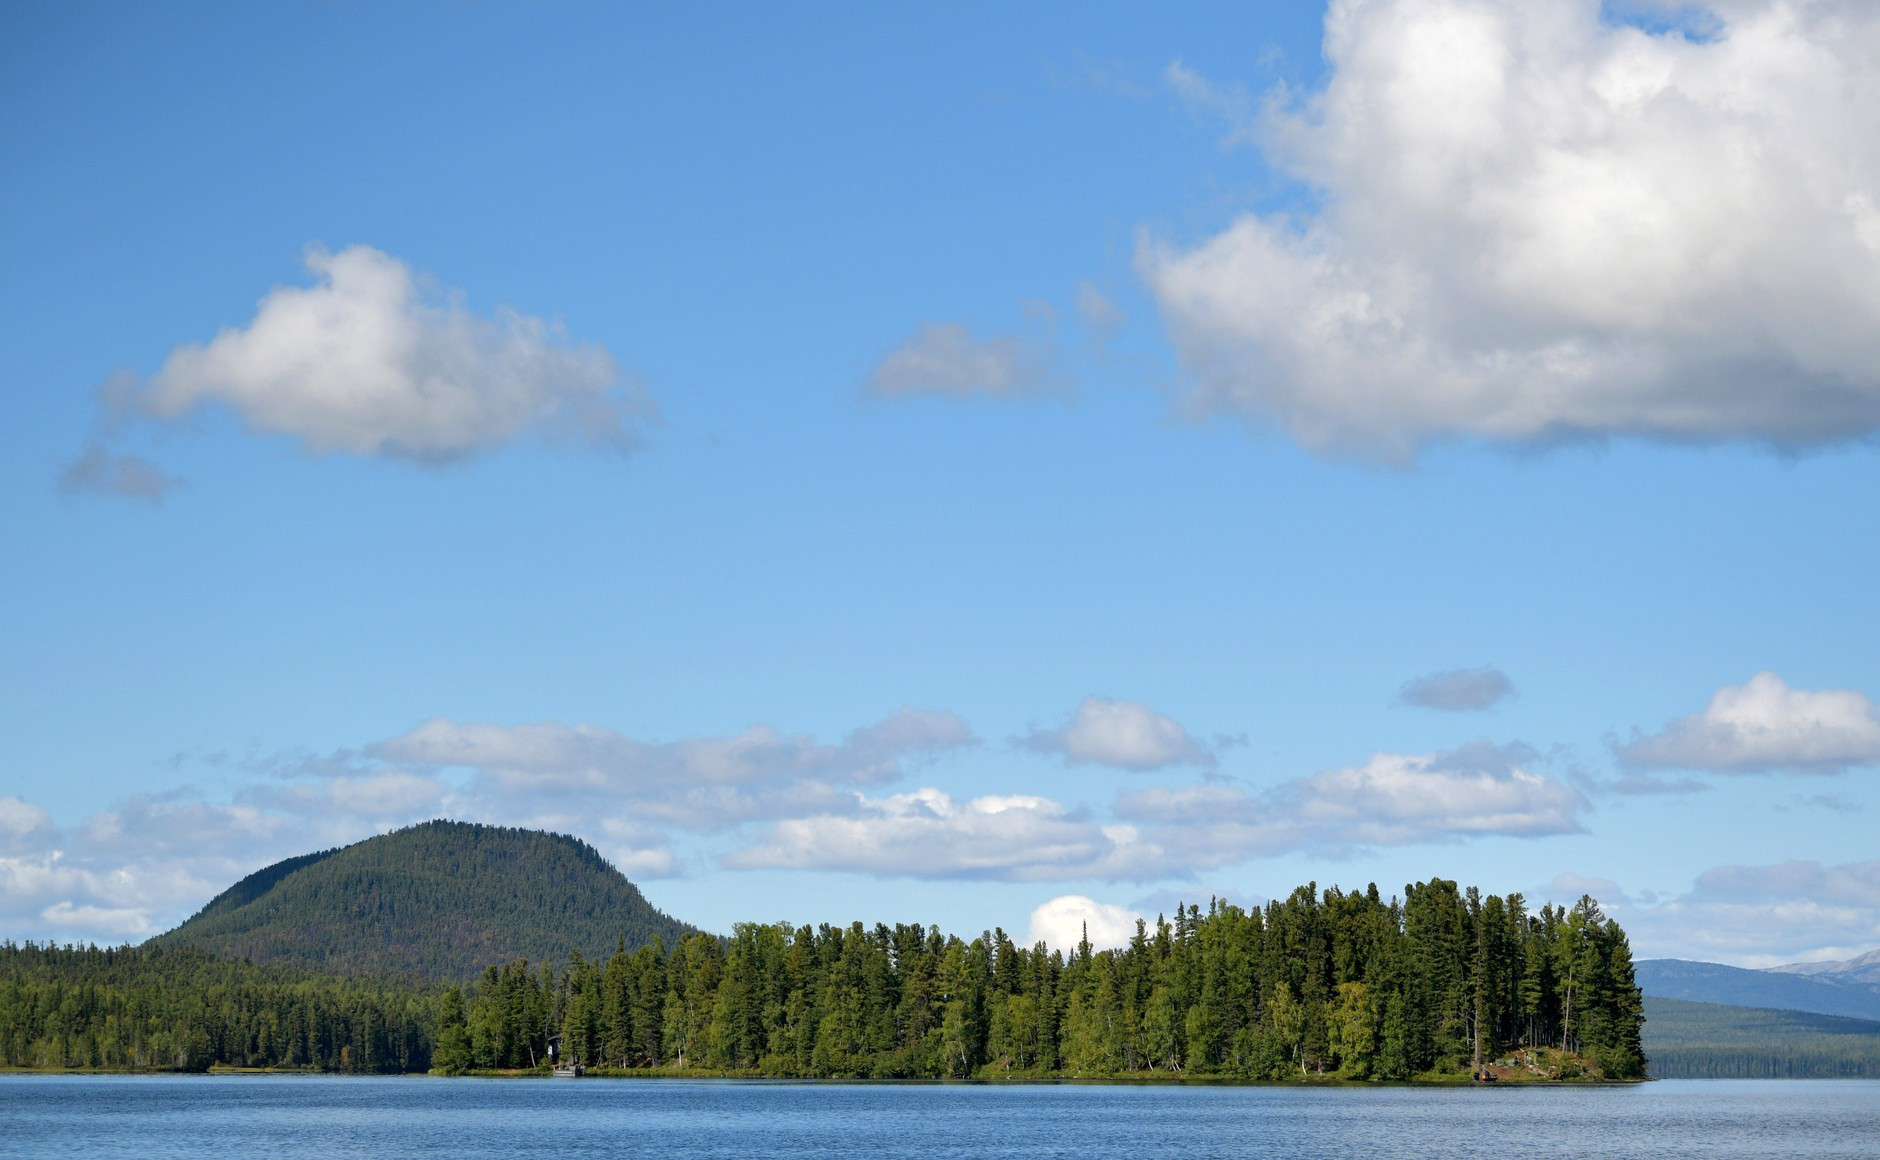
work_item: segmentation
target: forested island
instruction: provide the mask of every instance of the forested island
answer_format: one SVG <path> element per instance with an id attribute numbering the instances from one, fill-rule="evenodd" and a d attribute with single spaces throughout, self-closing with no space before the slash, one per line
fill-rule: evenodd
<path id="1" fill-rule="evenodd" d="M 1300 1076 L 1393 1080 L 1467 1076 L 1502 1058 L 1509 1070 L 1541 1075 L 1536 1049 L 1554 1049 L 1552 1078 L 1643 1076 L 1642 1008 L 1624 932 L 1590 899 L 1529 914 L 1520 895 L 1498 897 L 1435 880 L 1408 887 L 1403 902 L 1309 885 L 1261 909 L 1190 906 L 1116 950 L 1022 948 L 997 929 L 969 942 L 918 925 L 830 927 L 740 925 L 729 940 L 689 935 L 668 955 L 656 944 L 600 962 L 574 961 L 564 973 L 493 967 L 466 998 L 454 987 L 443 994 L 434 1064 L 442 1070 L 529 1066 L 543 1049 L 531 1029 L 557 1027 L 567 1050 L 593 1064 L 621 1070 L 669 1068 L 773 1076 L 902 1078 L 1211 1076 L 1271 1080 Z"/>
<path id="2" fill-rule="evenodd" d="M 967 941 L 918 924 L 826 926 L 739 924 L 729 938 L 688 931 L 669 947 L 658 934 L 633 950 L 620 935 L 609 958 L 571 952 L 565 963 L 492 965 L 467 983 L 381 973 L 340 976 L 222 956 L 164 942 L 110 949 L 0 944 L 0 1049 L 7 1067 L 202 1070 L 213 1066 L 381 1073 L 543 1069 L 552 1043 L 597 1073 L 839 1078 L 1178 1078 L 1383 1080 L 1642 1078 L 1642 1006 L 1625 934 L 1591 899 L 1529 911 L 1521 895 L 1493 896 L 1440 879 L 1408 886 L 1402 900 L 1308 885 L 1261 908 L 1190 906 L 1139 930 L 1123 949 L 1019 947 L 1000 929 Z"/>

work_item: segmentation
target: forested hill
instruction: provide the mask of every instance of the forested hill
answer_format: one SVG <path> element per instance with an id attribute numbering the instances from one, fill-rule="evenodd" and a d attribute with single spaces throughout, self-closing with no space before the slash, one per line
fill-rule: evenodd
<path id="1" fill-rule="evenodd" d="M 448 979 L 473 979 L 489 964 L 514 961 L 565 962 L 572 951 L 605 956 L 623 942 L 630 951 L 659 936 L 670 946 L 693 928 L 655 909 L 632 884 L 589 845 L 571 837 L 529 830 L 435 820 L 337 849 L 284 860 L 242 879 L 178 928 L 152 940 L 153 945 L 196 948 L 262 963 L 284 963 L 322 972 L 392 974 Z"/>

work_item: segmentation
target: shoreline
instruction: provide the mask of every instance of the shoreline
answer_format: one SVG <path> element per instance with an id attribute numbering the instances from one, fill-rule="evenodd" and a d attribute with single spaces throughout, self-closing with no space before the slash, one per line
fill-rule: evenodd
<path id="1" fill-rule="evenodd" d="M 1636 1079 L 1546 1078 L 1484 1082 L 1465 1077 L 1446 1076 L 1394 1081 L 1343 1079 L 1333 1076 L 1306 1076 L 1283 1079 L 1247 1079 L 1230 1076 L 1143 1074 L 1075 1076 L 978 1076 L 962 1078 L 890 1077 L 829 1077 L 768 1075 L 752 1072 L 593 1069 L 578 1078 L 608 1081 L 705 1081 L 855 1086 L 1177 1086 L 1378 1088 L 1620 1087 L 1659 1082 L 1650 1076 Z M 205 1071 L 151 1068 L 76 1068 L 0 1067 L 0 1077 L 9 1076 L 224 1076 L 291 1076 L 333 1078 L 423 1078 L 432 1079 L 567 1080 L 545 1069 L 477 1069 L 449 1075 L 433 1071 L 372 1073 L 326 1071 L 304 1068 L 243 1068 L 216 1065 Z"/>

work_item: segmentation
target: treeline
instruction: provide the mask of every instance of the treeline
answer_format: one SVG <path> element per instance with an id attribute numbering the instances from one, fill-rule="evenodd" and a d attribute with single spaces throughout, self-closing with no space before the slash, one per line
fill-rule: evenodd
<path id="1" fill-rule="evenodd" d="M 212 1066 L 299 1068 L 336 1072 L 385 1073 L 424 1071 L 431 1066 L 437 988 L 400 982 L 321 976 L 282 966 L 259 966 L 189 948 L 19 946 L 0 942 L 0 1059 L 9 1067 L 203 1071 Z"/>
<path id="2" fill-rule="evenodd" d="M 1651 997 L 1645 1000 L 1650 1022 L 1651 1074 L 1658 1078 L 1880 1078 L 1880 1022 L 1794 1011 L 1738 1007 Z"/>
<path id="3" fill-rule="evenodd" d="M 467 988 L 372 977 L 333 977 L 158 945 L 109 949 L 0 945 L 0 1053 L 8 1066 L 200 1070 L 215 1065 L 366 1072 L 540 1068 L 554 1047 L 591 1067 L 799 1077 L 1200 1076 L 1276 1079 L 1301 1075 L 1390 1080 L 1465 1073 L 1527 1046 L 1574 1052 L 1569 1069 L 1616 1079 L 1643 1076 L 1642 1009 L 1625 934 L 1591 900 L 1529 912 L 1521 896 L 1493 897 L 1437 879 L 1408 887 L 1405 899 L 1307 886 L 1260 909 L 1182 907 L 1117 950 L 1021 948 L 999 929 L 968 942 L 917 924 L 834 927 L 740 924 L 729 939 L 693 933 L 594 961 L 575 953 L 564 968 L 520 961 L 489 969 Z"/>
<path id="4" fill-rule="evenodd" d="M 563 1055 L 594 1067 L 821 1077 L 900 1077 L 1200 1075 L 1269 1079 L 1306 1075 L 1392 1080 L 1468 1072 L 1521 1047 L 1555 1047 L 1574 1053 L 1587 1073 L 1617 1079 L 1643 1076 L 1642 1008 L 1625 933 L 1591 899 L 1530 913 L 1520 895 L 1488 896 L 1435 880 L 1408 887 L 1405 900 L 1306 886 L 1262 909 L 1194 905 L 1139 931 L 1127 948 L 1094 952 L 1087 940 L 1067 956 L 1042 945 L 1024 949 L 996 929 L 969 943 L 921 925 L 822 927 L 742 924 L 730 939 L 688 934 L 669 953 L 659 942 L 597 962 L 574 957 L 564 972 L 520 962 L 488 969 L 478 985 L 440 995 L 436 1065 L 446 1071 L 539 1066 L 556 1038 Z"/>
<path id="5" fill-rule="evenodd" d="M 1880 1059 L 1874 1052 L 1824 1038 L 1810 1042 L 1787 1042 L 1756 1049 L 1734 1048 L 1669 1048 L 1652 1055 L 1651 1076 L 1658 1079 L 1821 1079 L 1880 1078 Z"/>

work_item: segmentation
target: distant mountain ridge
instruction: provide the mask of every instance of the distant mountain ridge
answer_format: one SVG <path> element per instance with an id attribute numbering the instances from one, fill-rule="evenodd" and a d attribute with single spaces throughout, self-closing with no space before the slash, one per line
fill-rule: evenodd
<path id="1" fill-rule="evenodd" d="M 1825 978 L 1835 982 L 1880 984 L 1880 950 L 1875 950 L 1847 960 L 1832 962 L 1796 963 L 1767 968 L 1773 972 Z"/>
<path id="2" fill-rule="evenodd" d="M 1635 963 L 1635 978 L 1645 996 L 1731 1006 L 1794 1011 L 1880 1021 L 1880 985 L 1849 975 L 1795 973 L 1782 970 L 1759 970 L 1677 959 L 1647 959 Z"/>
<path id="3" fill-rule="evenodd" d="M 694 928 L 656 910 L 633 884 L 587 843 L 566 835 L 438 819 L 339 848 L 287 858 L 239 880 L 180 926 L 151 940 L 153 944 L 194 947 L 261 963 L 284 963 L 324 972 L 389 974 L 445 979 L 471 979 L 485 967 L 522 958 L 564 964 L 572 951 L 603 957 L 623 941 L 630 951 L 659 936 L 668 946 Z"/>

